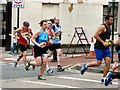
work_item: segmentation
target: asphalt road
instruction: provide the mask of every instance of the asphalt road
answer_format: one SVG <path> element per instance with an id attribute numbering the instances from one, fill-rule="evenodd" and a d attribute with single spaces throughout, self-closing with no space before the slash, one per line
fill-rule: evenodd
<path id="1" fill-rule="evenodd" d="M 13 67 L 13 63 L 9 63 L 1 62 L 0 65 L 2 65 L 2 72 L 1 70 L 2 74 L 0 82 L 2 84 L 2 88 L 84 88 L 82 89 L 86 90 L 86 88 L 91 88 L 88 90 L 92 90 L 92 88 L 105 88 L 110 90 L 112 87 L 112 90 L 118 88 L 118 80 L 113 80 L 113 84 L 106 87 L 103 83 L 102 85 L 100 81 L 102 77 L 102 75 L 101 73 L 97 73 L 87 72 L 83 76 L 79 74 L 79 71 L 75 70 L 68 69 L 63 72 L 58 72 L 56 71 L 56 67 L 52 67 L 50 68 L 54 70 L 54 74 L 50 76 L 47 75 L 45 70 L 45 72 L 44 75 L 46 79 L 47 80 L 43 81 L 37 79 L 37 74 L 39 73 L 39 69 L 38 67 L 34 70 L 36 71 L 29 70 L 31 71 L 25 71 L 23 64 L 18 65 L 18 67 L 16 68 Z"/>

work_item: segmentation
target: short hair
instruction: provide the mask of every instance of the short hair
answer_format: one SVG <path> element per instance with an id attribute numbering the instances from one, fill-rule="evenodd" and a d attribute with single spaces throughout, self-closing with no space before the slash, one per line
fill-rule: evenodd
<path id="1" fill-rule="evenodd" d="M 53 24 L 54 23 L 54 19 L 51 18 L 50 20 Z"/>
<path id="2" fill-rule="evenodd" d="M 106 15 L 105 20 L 105 21 L 111 19 L 109 18 L 114 16 L 111 15 Z"/>
<path id="3" fill-rule="evenodd" d="M 54 20 L 59 20 L 59 18 L 58 17 L 54 17 Z"/>
<path id="4" fill-rule="evenodd" d="M 46 22 L 48 21 L 46 20 L 41 20 L 39 24 L 40 24 L 41 27 L 45 21 Z"/>
<path id="5" fill-rule="evenodd" d="M 23 24 L 23 26 L 30 26 L 29 22 L 28 21 L 24 21 Z"/>

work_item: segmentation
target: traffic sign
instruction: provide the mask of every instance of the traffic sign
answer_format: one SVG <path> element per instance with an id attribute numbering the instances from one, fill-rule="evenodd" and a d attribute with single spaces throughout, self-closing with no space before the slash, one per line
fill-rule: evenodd
<path id="1" fill-rule="evenodd" d="M 24 8 L 24 0 L 12 0 L 13 7 L 18 8 Z"/>

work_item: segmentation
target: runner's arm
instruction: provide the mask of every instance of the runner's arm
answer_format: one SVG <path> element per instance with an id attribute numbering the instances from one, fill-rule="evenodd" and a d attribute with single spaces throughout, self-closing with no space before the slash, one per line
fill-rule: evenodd
<path id="1" fill-rule="evenodd" d="M 37 33 L 36 31 L 36 33 L 32 35 L 31 40 L 33 44 L 36 44 L 39 48 L 40 46 L 41 45 L 34 40 L 39 36 L 40 32 L 39 30 Z"/>
<path id="2" fill-rule="evenodd" d="M 23 29 L 19 28 L 13 31 L 13 34 L 17 39 L 18 35 L 17 37 L 16 33 L 21 31 Z"/>
<path id="3" fill-rule="evenodd" d="M 103 26 L 103 25 L 99 27 L 95 33 L 94 37 L 97 41 L 101 42 L 104 46 L 108 46 L 108 44 L 100 38 L 99 34 L 100 36 L 100 34 L 105 32 L 106 31 L 105 26 Z"/>
<path id="4" fill-rule="evenodd" d="M 33 33 L 31 29 L 30 30 L 30 35 L 31 33 L 30 37 L 32 37 Z"/>

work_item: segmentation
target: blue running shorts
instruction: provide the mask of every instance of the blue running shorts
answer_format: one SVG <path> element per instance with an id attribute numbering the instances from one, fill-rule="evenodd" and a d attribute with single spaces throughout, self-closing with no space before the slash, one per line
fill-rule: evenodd
<path id="1" fill-rule="evenodd" d="M 111 57 L 110 53 L 110 49 L 109 48 L 105 49 L 98 49 L 94 48 L 96 56 L 97 61 L 98 60 L 101 60 L 106 57 Z"/>

